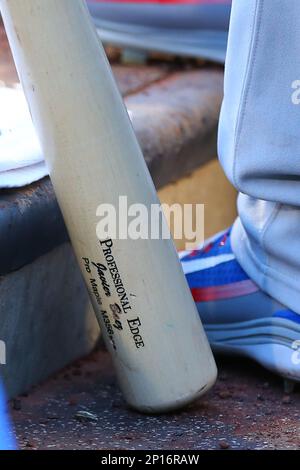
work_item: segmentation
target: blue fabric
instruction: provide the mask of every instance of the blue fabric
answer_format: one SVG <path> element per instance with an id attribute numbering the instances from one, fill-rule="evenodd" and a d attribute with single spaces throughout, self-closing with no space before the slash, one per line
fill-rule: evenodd
<path id="1" fill-rule="evenodd" d="M 209 287 L 220 285 L 226 285 L 249 279 L 249 277 L 235 259 L 231 261 L 227 261 L 210 268 L 198 270 L 195 271 L 186 275 L 187 280 L 190 288 Z M 190 261 L 205 259 L 207 260 L 212 257 L 217 257 L 221 255 L 233 254 L 230 241 L 231 228 L 223 234 L 217 237 L 203 248 L 198 250 L 195 250 L 190 254 L 182 258 L 183 262 L 187 263 Z"/>
<path id="2" fill-rule="evenodd" d="M 210 287 L 214 286 L 225 285 L 245 280 L 249 278 L 245 272 L 240 266 L 236 260 L 223 263 L 212 268 L 194 272 L 186 275 L 187 280 L 190 288 L 197 287 Z"/>
<path id="3" fill-rule="evenodd" d="M 276 312 L 275 312 L 273 316 L 279 318 L 283 318 L 291 321 L 300 324 L 300 315 L 290 310 L 281 310 Z"/>
<path id="4" fill-rule="evenodd" d="M 0 381 L 0 450 L 16 450 L 16 445 L 12 429 L 9 418 L 7 413 L 5 393 Z"/>

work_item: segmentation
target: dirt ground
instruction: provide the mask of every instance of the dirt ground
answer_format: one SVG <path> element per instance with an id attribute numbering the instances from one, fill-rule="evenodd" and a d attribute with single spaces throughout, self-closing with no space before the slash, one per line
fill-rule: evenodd
<path id="1" fill-rule="evenodd" d="M 193 406 L 178 413 L 159 416 L 144 416 L 127 408 L 118 389 L 109 355 L 101 349 L 83 360 L 77 362 L 33 390 L 11 402 L 11 410 L 20 448 L 29 450 L 42 449 L 64 449 L 143 450 L 180 449 L 189 450 L 214 449 L 300 449 L 300 392 L 299 387 L 291 394 L 285 393 L 282 380 L 249 361 L 227 358 L 218 358 L 219 376 L 217 383 L 213 390 Z"/>

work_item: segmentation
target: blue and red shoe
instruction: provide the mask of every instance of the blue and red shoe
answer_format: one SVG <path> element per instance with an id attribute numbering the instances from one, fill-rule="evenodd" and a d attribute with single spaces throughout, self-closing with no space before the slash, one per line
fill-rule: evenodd
<path id="1" fill-rule="evenodd" d="M 190 252 L 180 252 L 181 263 L 212 348 L 216 352 L 246 356 L 252 358 L 266 368 L 286 378 L 296 381 L 300 381 L 300 315 L 290 310 L 266 294 L 249 278 L 236 259 L 231 247 L 229 229 L 207 241 L 203 247 Z"/>

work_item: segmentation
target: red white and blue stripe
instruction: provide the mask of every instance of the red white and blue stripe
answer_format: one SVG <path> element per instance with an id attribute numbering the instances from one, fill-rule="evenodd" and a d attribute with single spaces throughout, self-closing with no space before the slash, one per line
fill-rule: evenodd
<path id="1" fill-rule="evenodd" d="M 181 263 L 195 302 L 204 302 L 231 298 L 243 295 L 247 295 L 258 291 L 258 287 L 247 275 L 236 260 L 231 248 L 230 241 L 230 230 L 225 232 L 208 241 L 203 248 L 195 250 L 189 253 L 185 252 L 181 254 Z"/>
<path id="2" fill-rule="evenodd" d="M 213 351 L 220 353 L 248 356 L 270 370 L 290 379 L 300 381 L 300 315 L 288 309 L 284 306 L 261 290 L 248 276 L 236 259 L 231 248 L 230 237 L 230 229 L 206 242 L 204 246 L 191 252 L 184 252 L 180 254 L 183 269 L 196 304 L 205 330 Z"/>

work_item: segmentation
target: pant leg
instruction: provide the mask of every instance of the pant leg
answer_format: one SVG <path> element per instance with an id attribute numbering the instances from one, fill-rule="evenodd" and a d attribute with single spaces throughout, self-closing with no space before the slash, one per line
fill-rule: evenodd
<path id="1" fill-rule="evenodd" d="M 228 177 L 240 193 L 238 200 L 239 217 L 235 223 L 232 234 L 232 246 L 239 262 L 252 279 L 266 292 L 300 314 L 300 107 L 291 96 L 297 92 L 291 87 L 295 80 L 300 80 L 299 50 L 300 46 L 300 0 L 233 0 L 231 21 L 225 77 L 225 92 L 220 121 L 219 136 L 219 158 Z"/>

